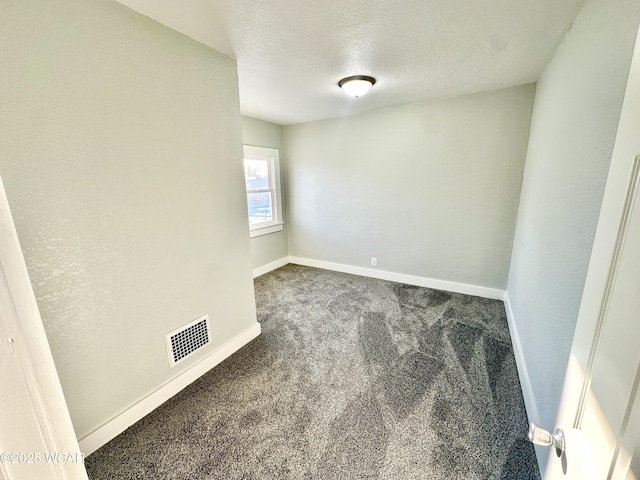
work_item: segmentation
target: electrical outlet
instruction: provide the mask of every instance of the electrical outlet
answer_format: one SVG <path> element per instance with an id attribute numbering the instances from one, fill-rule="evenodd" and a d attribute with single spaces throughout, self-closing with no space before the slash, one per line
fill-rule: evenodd
<path id="1" fill-rule="evenodd" d="M 375 257 L 371 257 L 371 266 L 377 266 L 377 258 Z"/>

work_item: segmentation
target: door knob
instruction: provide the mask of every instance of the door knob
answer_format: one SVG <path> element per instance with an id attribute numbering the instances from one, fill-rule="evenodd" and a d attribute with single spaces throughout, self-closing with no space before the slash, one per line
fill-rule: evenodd
<path id="1" fill-rule="evenodd" d="M 565 436 L 563 430 L 560 428 L 556 428 L 553 434 L 552 434 L 546 430 L 539 427 L 531 422 L 528 434 L 529 440 L 534 444 L 544 446 L 553 446 L 558 457 L 562 457 L 565 450 Z"/>

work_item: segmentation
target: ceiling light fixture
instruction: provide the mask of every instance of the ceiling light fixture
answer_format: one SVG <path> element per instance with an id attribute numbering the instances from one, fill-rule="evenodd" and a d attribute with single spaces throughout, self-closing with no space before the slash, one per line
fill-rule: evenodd
<path id="1" fill-rule="evenodd" d="M 358 97 L 367 93 L 368 91 L 376 82 L 374 77 L 362 75 L 356 75 L 354 76 L 346 77 L 340 80 L 338 84 L 344 91 L 344 92 L 353 97 Z"/>

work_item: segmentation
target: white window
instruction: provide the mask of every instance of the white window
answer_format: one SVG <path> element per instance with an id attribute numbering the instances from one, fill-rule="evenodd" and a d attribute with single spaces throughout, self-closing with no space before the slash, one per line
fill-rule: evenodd
<path id="1" fill-rule="evenodd" d="M 279 153 L 277 149 L 244 145 L 244 166 L 248 205 L 248 214 L 251 237 L 272 233 L 283 229 L 280 187 Z"/>

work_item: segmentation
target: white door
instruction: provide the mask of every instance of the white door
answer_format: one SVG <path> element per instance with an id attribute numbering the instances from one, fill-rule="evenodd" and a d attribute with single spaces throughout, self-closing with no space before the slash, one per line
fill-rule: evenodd
<path id="1" fill-rule="evenodd" d="M 0 480 L 66 479 L 87 479 L 82 456 L 76 439 L 28 275 L 3 187 L 0 179 Z"/>
<path id="2" fill-rule="evenodd" d="M 637 41 L 630 72 L 608 179 L 568 367 L 557 422 L 565 435 L 565 454 L 560 457 L 551 449 L 545 479 L 607 479 L 640 480 L 640 396 L 638 390 L 640 379 L 640 106 L 640 41 Z"/>

